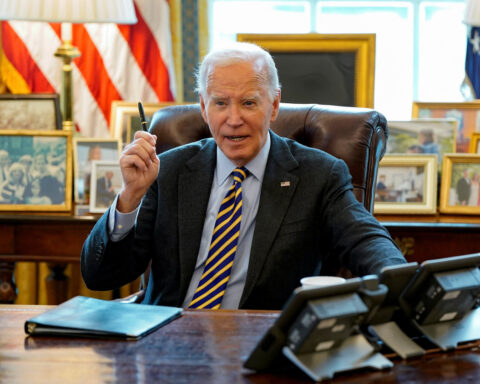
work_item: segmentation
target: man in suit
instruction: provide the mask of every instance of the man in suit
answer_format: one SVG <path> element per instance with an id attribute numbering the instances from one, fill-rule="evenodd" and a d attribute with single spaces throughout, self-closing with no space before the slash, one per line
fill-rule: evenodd
<path id="1" fill-rule="evenodd" d="M 458 204 L 463 205 L 467 205 L 470 197 L 471 191 L 471 185 L 469 173 L 470 173 L 469 169 L 465 169 L 463 173 L 463 175 L 458 181 L 456 187 Z"/>
<path id="2" fill-rule="evenodd" d="M 226 192 L 232 184 L 231 172 L 237 167 L 245 167 L 248 174 L 242 184 L 241 222 L 233 264 L 226 289 L 219 304 L 220 308 L 280 309 L 299 283 L 301 277 L 319 273 L 322 264 L 332 257 L 357 275 L 376 273 L 384 266 L 405 262 L 404 258 L 385 229 L 359 203 L 352 192 L 351 177 L 344 162 L 321 151 L 303 146 L 294 141 L 277 136 L 268 128 L 278 115 L 281 91 L 275 64 L 268 53 L 255 45 L 238 42 L 231 47 L 212 52 L 205 57 L 199 70 L 197 81 L 202 116 L 208 124 L 213 137 L 165 152 L 157 158 L 155 154 L 155 137 L 145 132 L 136 132 L 134 141 L 124 149 L 120 161 L 124 185 L 109 211 L 100 219 L 84 244 L 81 261 L 83 277 L 89 288 L 99 290 L 112 289 L 135 279 L 151 264 L 151 272 L 144 303 L 188 307 L 193 303 L 203 275 L 218 211 Z"/>
<path id="3" fill-rule="evenodd" d="M 105 207 L 111 204 L 111 203 L 115 197 L 115 191 L 112 184 L 112 179 L 114 175 L 113 171 L 107 170 L 103 176 L 97 179 L 96 186 L 97 190 L 96 191 L 97 205 Z"/>

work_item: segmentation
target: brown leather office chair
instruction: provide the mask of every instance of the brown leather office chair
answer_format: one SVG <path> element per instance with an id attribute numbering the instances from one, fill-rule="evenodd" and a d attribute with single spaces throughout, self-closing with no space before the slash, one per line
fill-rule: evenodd
<path id="1" fill-rule="evenodd" d="M 387 137 L 387 123 L 385 117 L 375 110 L 352 107 L 342 107 L 313 104 L 293 104 L 281 103 L 278 117 L 271 127 L 273 131 L 279 135 L 293 139 L 307 146 L 318 148 L 344 160 L 349 168 L 356 198 L 363 203 L 368 211 L 373 212 L 373 207 L 378 165 L 385 152 Z M 156 151 L 161 153 L 169 149 L 211 136 L 209 129 L 201 115 L 199 103 L 166 107 L 155 112 L 150 125 L 149 132 L 157 136 Z M 340 271 L 340 267 L 335 265 L 324 265 L 322 269 L 322 274 L 340 274 L 345 275 L 345 271 Z"/>

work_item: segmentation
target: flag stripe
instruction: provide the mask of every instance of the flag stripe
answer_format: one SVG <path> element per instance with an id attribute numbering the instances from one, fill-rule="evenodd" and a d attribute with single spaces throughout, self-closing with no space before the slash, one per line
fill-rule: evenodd
<path id="1" fill-rule="evenodd" d="M 28 48 L 10 24 L 6 22 L 2 22 L 2 45 L 4 53 L 8 59 L 8 60 L 23 78 L 29 89 L 33 92 L 55 92 L 55 90 L 36 63 L 31 57 Z M 17 90 L 13 89 L 11 90 L 15 92 Z"/>
<path id="2" fill-rule="evenodd" d="M 161 58 L 167 69 L 169 77 L 170 92 L 172 96 L 172 100 L 174 100 L 176 95 L 175 82 L 174 64 L 172 46 L 172 39 L 170 33 L 171 24 L 170 21 L 170 9 L 168 0 L 151 1 L 149 0 L 136 0 L 135 2 L 138 9 L 142 15 L 143 19 L 153 35 L 160 52 Z"/>
<path id="3" fill-rule="evenodd" d="M 123 65 L 114 65 L 106 66 L 106 70 L 110 78 L 115 85 L 122 99 L 152 101 L 158 100 L 153 90 L 146 79 L 145 75 L 139 67 L 131 52 L 130 47 L 121 34 L 116 25 L 111 24 L 107 25 L 93 24 L 85 24 L 87 29 L 93 42 L 106 63 L 123 63 Z"/>
<path id="4" fill-rule="evenodd" d="M 82 54 L 79 58 L 75 59 L 75 62 L 93 96 L 96 100 L 107 122 L 109 122 L 110 116 L 110 108 L 112 101 L 121 99 L 121 97 L 106 71 L 104 61 L 95 45 L 92 41 L 84 25 L 74 25 L 72 43 L 79 49 Z"/>
<path id="5" fill-rule="evenodd" d="M 169 101 L 173 100 L 169 84 L 168 72 L 164 63 L 161 57 L 159 48 L 155 41 L 153 34 L 146 24 L 136 5 L 135 6 L 138 22 L 134 26 L 118 25 L 119 30 L 131 47 L 133 55 L 140 67 L 146 75 L 159 100 Z"/>

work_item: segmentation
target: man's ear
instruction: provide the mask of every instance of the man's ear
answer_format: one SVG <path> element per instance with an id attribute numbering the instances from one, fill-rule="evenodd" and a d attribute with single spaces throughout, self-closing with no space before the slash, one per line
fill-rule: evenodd
<path id="1" fill-rule="evenodd" d="M 278 115 L 279 111 L 279 107 L 281 96 L 281 90 L 279 89 L 277 94 L 273 101 L 272 107 L 273 106 L 271 115 L 270 122 L 274 122 L 276 119 Z"/>
<path id="2" fill-rule="evenodd" d="M 204 99 L 202 95 L 200 95 L 199 98 L 200 103 L 201 111 L 202 116 L 205 122 L 208 124 L 207 116 L 206 112 L 206 108 Z"/>

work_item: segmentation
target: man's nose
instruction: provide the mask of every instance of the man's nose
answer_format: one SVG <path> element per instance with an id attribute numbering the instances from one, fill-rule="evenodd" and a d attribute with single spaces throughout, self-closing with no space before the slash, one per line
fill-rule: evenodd
<path id="1" fill-rule="evenodd" d="M 242 124 L 242 115 L 240 106 L 239 106 L 234 103 L 233 102 L 230 106 L 229 111 L 227 123 L 232 126 L 237 126 Z"/>

